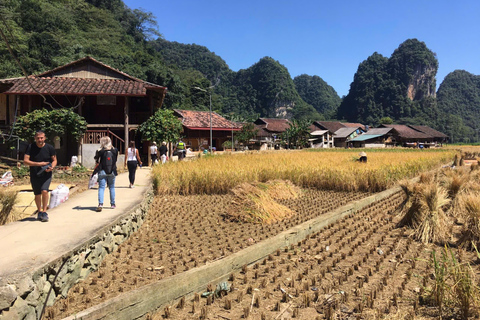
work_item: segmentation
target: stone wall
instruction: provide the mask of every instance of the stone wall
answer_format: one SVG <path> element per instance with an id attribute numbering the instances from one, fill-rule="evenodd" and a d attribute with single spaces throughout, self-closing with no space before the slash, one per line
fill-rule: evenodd
<path id="1" fill-rule="evenodd" d="M 48 264 L 37 270 L 20 275 L 13 279 L 0 279 L 0 320 L 15 319 L 22 319 L 29 320 L 40 319 L 44 305 L 51 306 L 57 298 L 66 297 L 69 290 L 74 284 L 84 279 L 93 271 L 97 269 L 107 254 L 111 253 L 134 232 L 139 229 L 143 223 L 153 198 L 153 192 L 151 188 L 145 195 L 143 201 L 131 211 L 100 231 L 96 237 L 69 252 L 59 259 Z"/>

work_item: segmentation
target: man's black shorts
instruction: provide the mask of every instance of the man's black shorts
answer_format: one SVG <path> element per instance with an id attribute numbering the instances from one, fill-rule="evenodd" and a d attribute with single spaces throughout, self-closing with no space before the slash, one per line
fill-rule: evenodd
<path id="1" fill-rule="evenodd" d="M 35 195 L 40 195 L 43 189 L 49 191 L 49 187 L 52 179 L 52 175 L 50 174 L 46 174 L 44 173 L 41 177 L 36 176 L 32 176 L 31 175 L 30 180 L 34 194 Z"/>

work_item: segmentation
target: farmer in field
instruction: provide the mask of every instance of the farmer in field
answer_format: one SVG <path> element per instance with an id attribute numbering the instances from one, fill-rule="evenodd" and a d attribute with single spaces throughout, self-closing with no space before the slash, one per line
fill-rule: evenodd
<path id="1" fill-rule="evenodd" d="M 360 162 L 367 163 L 367 156 L 366 152 L 360 152 L 359 154 L 360 158 L 357 160 Z"/>
<path id="2" fill-rule="evenodd" d="M 24 164 L 30 166 L 30 180 L 35 197 L 35 202 L 38 214 L 37 219 L 43 222 L 48 222 L 49 218 L 48 217 L 47 210 L 49 198 L 48 190 L 52 179 L 52 172 L 57 163 L 56 154 L 55 150 L 53 146 L 45 143 L 45 133 L 40 130 L 36 132 L 34 137 L 35 143 L 30 144 L 25 151 Z"/>

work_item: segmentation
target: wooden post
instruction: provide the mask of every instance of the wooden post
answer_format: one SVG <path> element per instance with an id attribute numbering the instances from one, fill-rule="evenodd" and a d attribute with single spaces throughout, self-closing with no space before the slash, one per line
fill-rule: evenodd
<path id="1" fill-rule="evenodd" d="M 125 118 L 124 125 L 124 148 L 125 158 L 127 155 L 128 146 L 129 140 L 129 100 L 127 96 L 125 96 L 124 113 Z"/>

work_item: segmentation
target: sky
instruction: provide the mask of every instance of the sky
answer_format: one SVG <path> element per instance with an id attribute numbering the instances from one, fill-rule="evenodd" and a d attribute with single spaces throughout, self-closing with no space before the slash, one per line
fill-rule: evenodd
<path id="1" fill-rule="evenodd" d="M 439 64 L 437 75 L 437 89 L 447 74 L 459 68 L 480 76 L 480 0 L 406 0 L 402 1 L 394 0 L 298 0 L 294 1 L 276 0 L 245 0 L 241 1 L 221 0 L 179 0 L 169 1 L 147 0 L 123 0 L 130 9 L 140 9 L 153 13 L 157 20 L 160 32 L 166 40 L 205 46 L 224 60 L 233 71 L 248 68 L 266 56 L 271 57 L 287 68 L 292 78 L 302 74 L 317 75 L 334 88 L 340 96 L 348 94 L 349 88 L 359 64 L 375 52 L 389 58 L 404 40 L 415 38 L 424 42 L 431 51 L 436 53 Z"/>

